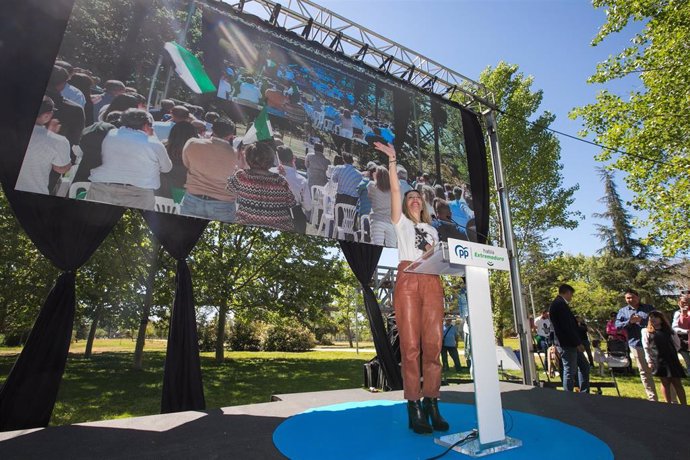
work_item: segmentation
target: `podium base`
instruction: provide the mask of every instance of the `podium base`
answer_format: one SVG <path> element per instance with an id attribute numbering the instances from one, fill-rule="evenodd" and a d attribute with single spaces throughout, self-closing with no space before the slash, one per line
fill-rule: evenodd
<path id="1" fill-rule="evenodd" d="M 518 439 L 507 437 L 504 440 L 486 445 L 482 445 L 476 436 L 457 446 L 453 447 L 453 450 L 472 457 L 481 457 L 516 448 L 522 446 L 522 441 Z M 471 435 L 475 430 L 438 437 L 434 439 L 435 443 L 445 447 L 450 447 L 459 441 Z"/>

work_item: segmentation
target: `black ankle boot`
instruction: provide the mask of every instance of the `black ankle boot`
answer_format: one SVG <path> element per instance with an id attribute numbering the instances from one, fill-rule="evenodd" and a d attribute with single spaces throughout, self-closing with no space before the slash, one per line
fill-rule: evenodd
<path id="1" fill-rule="evenodd" d="M 427 417 L 423 408 L 420 400 L 415 401 L 407 400 L 407 406 L 409 423 L 409 427 L 416 433 L 421 434 L 425 434 L 432 433 L 433 431 L 432 427 L 428 424 Z"/>
<path id="2" fill-rule="evenodd" d="M 439 411 L 438 404 L 438 398 L 426 398 L 426 396 L 423 400 L 423 408 L 425 415 L 425 420 L 430 419 L 433 430 L 440 431 L 445 431 L 449 430 L 449 425 L 445 419 L 441 415 Z"/>

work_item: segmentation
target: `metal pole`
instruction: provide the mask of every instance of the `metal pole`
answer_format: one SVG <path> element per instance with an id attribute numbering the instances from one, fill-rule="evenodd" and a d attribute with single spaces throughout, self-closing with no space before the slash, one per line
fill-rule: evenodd
<path id="1" fill-rule="evenodd" d="M 356 350 L 356 354 L 359 354 L 359 336 L 358 315 L 358 302 L 356 302 L 355 305 L 355 336 Z"/>
<path id="2" fill-rule="evenodd" d="M 189 7 L 185 23 L 183 29 L 178 33 L 177 42 L 180 46 L 184 47 L 186 43 L 186 37 L 194 14 L 196 10 L 196 3 L 194 0 L 190 0 Z M 171 78 L 173 66 L 171 65 L 168 69 L 164 90 L 162 95 L 162 99 L 166 99 L 167 95 Z"/>
<path id="3" fill-rule="evenodd" d="M 534 305 L 534 301 L 532 288 L 532 284 L 531 283 L 528 285 L 530 298 L 531 307 L 533 314 L 533 319 L 536 320 L 536 311 Z"/>
<path id="4" fill-rule="evenodd" d="M 494 110 L 490 109 L 483 113 L 489 138 L 493 169 L 499 204 L 499 211 L 503 229 L 504 237 L 510 265 L 510 275 L 513 306 L 517 332 L 520 340 L 523 374 L 523 383 L 527 385 L 534 385 L 538 384 L 534 357 L 531 350 L 531 331 L 529 325 L 527 312 L 522 294 L 519 265 L 516 254 L 507 186 L 505 181 L 500 152 L 495 115 Z"/>
<path id="5" fill-rule="evenodd" d="M 152 78 L 148 94 L 147 101 L 147 110 L 151 108 L 151 103 L 155 85 L 157 80 L 160 68 L 162 64 L 163 58 L 163 54 L 160 54 Z"/>

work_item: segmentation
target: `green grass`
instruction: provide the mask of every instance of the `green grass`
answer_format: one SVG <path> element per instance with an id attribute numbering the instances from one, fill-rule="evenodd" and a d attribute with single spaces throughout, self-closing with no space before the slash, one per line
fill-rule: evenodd
<path id="1" fill-rule="evenodd" d="M 270 395 L 277 394 L 355 388 L 362 385 L 362 364 L 373 357 L 373 353 L 329 352 L 290 353 L 248 352 L 228 352 L 224 364 L 216 364 L 211 353 L 202 353 L 201 358 L 203 382 L 207 409 L 270 401 Z M 133 354 L 129 352 L 106 352 L 93 355 L 89 361 L 78 355 L 70 354 L 50 425 L 72 424 L 80 422 L 155 414 L 160 412 L 164 356 L 164 351 L 145 352 L 145 369 L 140 371 L 132 369 Z M 4 380 L 16 358 L 11 355 L 0 356 L 0 383 Z"/>
<path id="2" fill-rule="evenodd" d="M 51 421 L 52 426 L 98 420 L 157 414 L 160 410 L 165 345 L 165 341 L 147 340 L 144 358 L 144 370 L 132 370 L 134 342 L 128 339 L 96 340 L 94 347 L 96 352 L 90 360 L 83 358 L 84 341 L 72 345 L 65 372 Z M 370 352 L 355 352 L 333 350 L 302 353 L 255 352 L 226 352 L 226 361 L 220 365 L 215 362 L 213 353 L 201 353 L 202 376 L 207 409 L 236 405 L 269 402 L 271 395 L 278 394 L 356 388 L 362 386 L 362 364 L 375 355 Z M 615 375 L 622 396 L 642 399 L 646 398 L 639 376 Z M 4 380 L 12 366 L 20 349 L 0 348 L 0 385 Z M 463 371 L 459 374 L 452 371 L 443 373 L 448 378 L 470 378 L 467 368 L 463 366 Z M 592 381 L 612 382 L 611 376 L 599 377 L 595 369 L 592 373 Z M 616 396 L 615 388 L 603 388 L 603 395 Z M 547 380 L 538 359 L 537 366 L 540 378 Z M 684 385 L 690 397 L 690 381 L 686 379 Z M 517 343 L 506 342 L 506 346 L 517 348 Z M 512 375 L 520 377 L 520 372 L 508 372 Z M 657 380 L 657 389 L 661 398 L 660 385 Z"/>

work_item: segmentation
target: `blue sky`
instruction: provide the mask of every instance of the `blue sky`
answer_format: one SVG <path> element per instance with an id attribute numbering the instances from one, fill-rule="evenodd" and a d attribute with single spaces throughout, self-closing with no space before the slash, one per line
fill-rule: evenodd
<path id="1" fill-rule="evenodd" d="M 571 121 L 567 115 L 573 107 L 592 102 L 602 86 L 586 84 L 586 80 L 594 71 L 596 64 L 626 47 L 632 35 L 629 31 L 610 37 L 595 48 L 589 44 L 605 20 L 605 11 L 595 9 L 586 0 L 427 0 L 423 1 L 403 0 L 316 0 L 319 4 L 355 22 L 416 51 L 470 78 L 477 79 L 482 70 L 501 61 L 519 65 L 521 72 L 534 77 L 533 90 L 543 89 L 544 97 L 541 109 L 553 112 L 558 117 L 551 128 L 575 135 L 581 128 L 581 121 Z M 555 230 L 548 234 L 559 239 L 561 251 L 593 255 L 603 245 L 594 235 L 597 221 L 591 213 L 604 211 L 598 200 L 603 194 L 603 187 L 595 170 L 599 164 L 593 159 L 599 148 L 559 136 L 561 142 L 564 186 L 581 185 L 572 209 L 581 211 L 586 217 L 575 231 Z M 613 84 L 607 84 L 606 88 L 617 94 L 624 95 L 641 84 L 635 77 Z M 624 186 L 622 176 L 617 175 L 619 190 L 625 201 L 633 196 Z"/>

